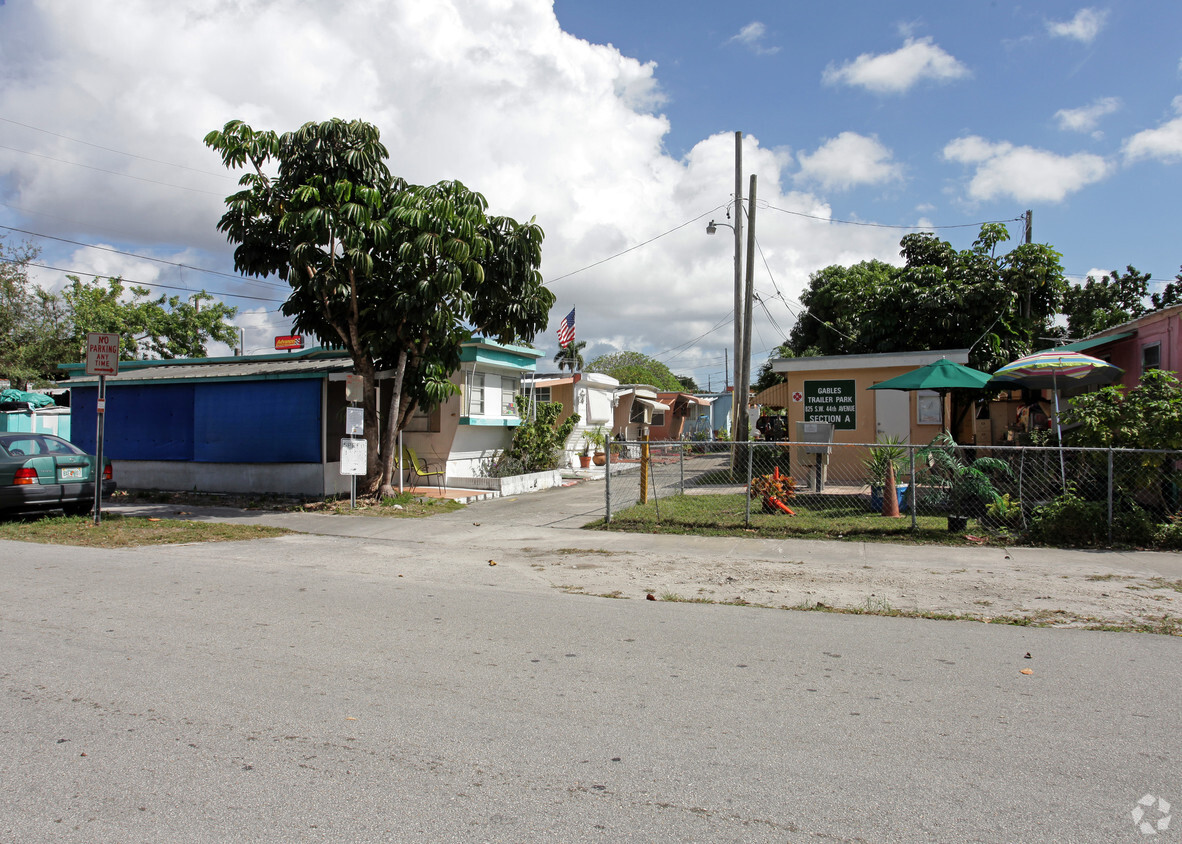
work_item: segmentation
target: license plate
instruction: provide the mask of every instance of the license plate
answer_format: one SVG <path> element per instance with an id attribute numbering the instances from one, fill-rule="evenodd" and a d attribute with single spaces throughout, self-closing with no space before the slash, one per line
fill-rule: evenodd
<path id="1" fill-rule="evenodd" d="M 82 480 L 84 476 L 84 467 L 62 467 L 60 470 L 60 478 L 62 481 L 73 480 Z"/>

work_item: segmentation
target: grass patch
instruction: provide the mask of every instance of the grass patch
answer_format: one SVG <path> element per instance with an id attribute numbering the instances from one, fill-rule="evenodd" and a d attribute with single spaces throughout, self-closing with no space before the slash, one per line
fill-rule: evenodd
<path id="1" fill-rule="evenodd" d="M 587 526 L 596 529 L 666 534 L 831 539 L 877 542 L 898 542 L 952 545 L 970 545 L 963 532 L 948 532 L 946 516 L 919 516 L 914 530 L 909 515 L 894 520 L 866 510 L 864 496 L 820 495 L 797 495 L 787 502 L 797 515 L 763 513 L 759 502 L 752 502 L 750 525 L 746 525 L 746 496 L 741 494 L 676 495 L 628 508 L 613 514 L 610 525 L 599 520 Z M 971 522 L 968 532 L 984 536 L 986 544 L 1006 544 L 1007 538 L 990 538 Z"/>
<path id="2" fill-rule="evenodd" d="M 404 518 L 416 518 L 451 512 L 462 509 L 467 505 L 448 499 L 439 499 L 418 496 L 409 492 L 383 498 L 379 502 L 368 498 L 357 497 L 356 507 L 350 507 L 349 496 L 302 503 L 296 510 L 306 512 L 336 515 L 356 515 Z"/>
<path id="3" fill-rule="evenodd" d="M 175 519 L 150 520 L 146 518 L 104 513 L 98 526 L 94 525 L 92 517 L 36 516 L 0 523 L 0 539 L 60 545 L 112 548 L 204 542 L 240 541 L 291 534 L 287 529 L 263 526 L 191 521 Z"/>

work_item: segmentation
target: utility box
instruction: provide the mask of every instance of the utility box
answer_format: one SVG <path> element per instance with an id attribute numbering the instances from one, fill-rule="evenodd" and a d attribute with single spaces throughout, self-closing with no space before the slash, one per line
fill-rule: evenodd
<path id="1" fill-rule="evenodd" d="M 809 480 L 809 485 L 815 492 L 822 492 L 827 478 L 827 468 L 831 452 L 835 427 L 834 423 L 823 422 L 796 421 L 796 441 L 803 444 L 799 449 L 799 453 L 813 456 L 803 458 L 802 465 Z"/>

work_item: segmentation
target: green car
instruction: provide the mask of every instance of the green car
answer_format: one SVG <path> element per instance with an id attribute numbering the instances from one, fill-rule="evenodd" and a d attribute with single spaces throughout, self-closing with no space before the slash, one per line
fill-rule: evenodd
<path id="1" fill-rule="evenodd" d="M 0 433 L 0 514 L 33 510 L 62 509 L 68 515 L 85 515 L 93 510 L 97 459 L 67 441 L 52 435 L 32 433 Z M 116 489 L 110 461 L 106 459 L 102 481 L 102 496 L 108 499 Z"/>

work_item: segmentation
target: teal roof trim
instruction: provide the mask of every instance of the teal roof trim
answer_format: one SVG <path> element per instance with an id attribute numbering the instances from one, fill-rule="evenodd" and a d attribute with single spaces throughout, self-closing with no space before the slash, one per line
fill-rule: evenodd
<path id="1" fill-rule="evenodd" d="M 527 372 L 536 371 L 537 361 L 543 354 L 540 350 L 519 346 L 512 346 L 496 344 L 489 341 L 477 341 L 463 346 L 461 350 L 461 362 L 466 363 L 480 363 Z"/>
<path id="2" fill-rule="evenodd" d="M 1080 352 L 1134 336 L 1137 331 L 1130 331 L 1121 333 L 1099 337 L 1091 338 L 1067 344 L 1046 349 L 1039 351 L 1075 351 Z"/>

